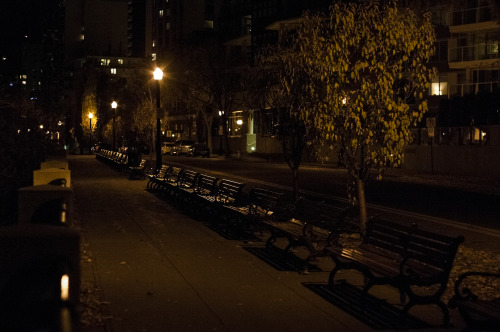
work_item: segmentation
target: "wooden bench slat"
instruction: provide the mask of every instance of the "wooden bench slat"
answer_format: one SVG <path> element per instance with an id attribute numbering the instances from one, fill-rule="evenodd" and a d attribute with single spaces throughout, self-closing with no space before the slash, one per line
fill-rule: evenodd
<path id="1" fill-rule="evenodd" d="M 303 272 L 307 273 L 309 262 L 318 257 L 326 255 L 324 249 L 330 245 L 332 241 L 341 233 L 355 233 L 357 230 L 347 227 L 348 223 L 353 220 L 348 219 L 348 215 L 345 208 L 336 206 L 322 202 L 313 201 L 305 198 L 301 198 L 295 203 L 293 209 L 289 212 L 289 216 L 285 221 L 265 220 L 261 222 L 270 229 L 271 235 L 266 242 L 266 247 L 270 248 L 277 238 L 286 238 L 288 242 L 285 252 L 289 251 L 296 247 L 303 246 L 308 250 L 309 254 L 305 261 Z"/>
<path id="2" fill-rule="evenodd" d="M 336 264 L 329 277 L 329 287 L 334 288 L 336 273 L 343 269 L 356 269 L 363 273 L 365 281 L 362 293 L 366 295 L 372 286 L 380 284 L 389 284 L 399 289 L 402 301 L 408 296 L 409 300 L 403 307 L 403 312 L 407 312 L 413 306 L 419 304 L 435 304 L 443 311 L 443 325 L 449 325 L 449 312 L 440 298 L 446 287 L 458 246 L 463 240 L 463 236 L 451 237 L 427 231 L 420 230 L 415 224 L 407 226 L 376 218 L 372 218 L 367 223 L 366 232 L 363 243 L 353 252 L 331 248 L 327 251 Z M 411 286 L 437 286 L 429 289 L 427 294 L 417 294 Z"/>

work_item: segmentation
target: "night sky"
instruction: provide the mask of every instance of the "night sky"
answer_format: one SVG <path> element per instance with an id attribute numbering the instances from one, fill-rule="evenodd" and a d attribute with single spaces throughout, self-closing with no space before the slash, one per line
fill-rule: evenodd
<path id="1" fill-rule="evenodd" d="M 7 63 L 3 63 L 2 70 L 12 69 L 18 62 L 20 55 L 22 43 L 26 36 L 31 39 L 35 39 L 40 38 L 42 32 L 44 23 L 51 17 L 51 13 L 54 12 L 54 6 L 57 6 L 58 0 L 25 0 L 5 1 L 0 1 L 0 57 L 7 57 Z"/>

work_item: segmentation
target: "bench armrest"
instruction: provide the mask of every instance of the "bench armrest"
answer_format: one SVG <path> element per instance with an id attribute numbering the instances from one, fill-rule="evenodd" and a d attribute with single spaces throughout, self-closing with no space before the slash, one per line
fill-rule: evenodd
<path id="1" fill-rule="evenodd" d="M 480 277 L 495 278 L 500 279 L 500 273 L 494 273 L 478 271 L 470 271 L 472 272 L 467 272 L 460 274 L 454 285 L 454 295 L 450 303 L 452 306 L 454 301 L 459 300 L 467 300 L 476 301 L 479 297 L 473 293 L 471 289 L 462 285 L 465 280 L 470 277 Z"/>

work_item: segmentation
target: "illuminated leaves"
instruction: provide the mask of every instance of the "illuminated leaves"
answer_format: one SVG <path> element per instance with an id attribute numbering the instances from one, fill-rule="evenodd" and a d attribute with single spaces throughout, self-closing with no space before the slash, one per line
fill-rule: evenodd
<path id="1" fill-rule="evenodd" d="M 423 98 L 434 71 L 425 65 L 433 53 L 434 33 L 429 16 L 419 16 L 408 9 L 401 9 L 391 2 L 385 6 L 375 1 L 332 5 L 328 17 L 305 15 L 293 46 L 302 52 L 289 59 L 289 67 L 300 68 L 309 78 L 305 93 L 310 93 L 307 97 L 316 107 L 298 110 L 305 121 L 314 120 L 309 124 L 318 128 L 324 143 L 334 145 L 351 160 L 352 174 L 369 174 L 368 169 L 402 165 L 403 149 L 410 141 L 409 128 L 419 122 L 428 108 Z M 293 81 L 292 77 L 284 76 L 284 80 Z"/>
<path id="2" fill-rule="evenodd" d="M 280 104 L 290 110 L 290 116 L 300 119 L 305 125 L 307 132 L 314 131 L 323 146 L 334 146 L 348 171 L 348 195 L 354 201 L 373 170 L 380 176 L 384 168 L 402 166 L 405 146 L 411 141 L 410 127 L 420 122 L 428 108 L 424 96 L 435 73 L 427 64 L 434 51 L 434 30 L 429 15 L 418 15 L 408 9 L 398 8 L 395 2 L 390 1 L 382 3 L 374 0 L 353 3 L 333 3 L 327 16 L 304 14 L 292 42 L 285 47 L 278 47 L 274 50 L 270 67 L 279 68 L 275 71 L 279 82 L 273 89 L 275 93 L 273 105 Z"/>
<path id="3" fill-rule="evenodd" d="M 96 94 L 93 88 L 87 88 L 85 91 L 82 102 L 82 125 L 86 132 L 96 128 L 97 120 L 97 101 Z M 92 121 L 89 121 L 89 115 L 92 114 Z M 92 128 L 89 127 L 92 122 Z"/>

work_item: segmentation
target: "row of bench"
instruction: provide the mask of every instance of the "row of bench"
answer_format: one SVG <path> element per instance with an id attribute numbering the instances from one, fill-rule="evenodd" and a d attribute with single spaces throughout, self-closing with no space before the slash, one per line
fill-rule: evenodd
<path id="1" fill-rule="evenodd" d="M 415 225 L 404 225 L 375 217 L 368 221 L 365 234 L 360 234 L 358 226 L 358 216 L 352 208 L 302 198 L 293 203 L 287 200 L 284 194 L 264 188 L 253 187 L 248 192 L 244 191 L 245 183 L 227 179 L 221 179 L 211 175 L 171 165 L 163 165 L 161 169 L 147 176 L 147 188 L 190 215 L 198 219 L 203 219 L 226 235 L 245 240 L 250 239 L 257 233 L 262 234 L 264 229 L 270 234 L 265 243 L 266 248 L 271 250 L 279 238 L 286 239 L 287 244 L 283 250 L 283 260 L 289 259 L 294 249 L 298 247 L 306 247 L 308 254 L 301 272 L 308 272 L 309 263 L 320 257 L 330 257 L 336 265 L 329 274 L 329 289 L 336 289 L 336 275 L 340 270 L 351 269 L 361 272 L 364 278 L 362 302 L 374 285 L 390 285 L 399 290 L 404 312 L 408 312 L 414 305 L 433 304 L 441 309 L 443 316 L 443 325 L 448 325 L 450 320 L 448 308 L 441 299 L 446 288 L 458 247 L 465 240 L 461 236 L 453 237 L 422 230 Z M 499 319 L 497 310 L 498 301 L 478 301 L 472 297 L 458 296 L 459 284 L 463 280 L 461 276 L 456 286 L 456 293 L 449 307 L 458 307 L 468 324 L 474 324 L 467 315 L 472 311 L 481 313 L 486 324 L 497 326 Z M 345 243 L 346 238 L 351 241 Z"/>
<path id="2" fill-rule="evenodd" d="M 363 299 L 373 286 L 385 284 L 393 286 L 399 290 L 405 313 L 416 304 L 435 304 L 443 311 L 443 325 L 449 324 L 449 314 L 447 306 L 440 299 L 445 291 L 455 256 L 463 237 L 450 237 L 421 230 L 415 225 L 405 226 L 378 218 L 372 218 L 368 223 L 366 232 L 363 237 L 359 231 L 356 213 L 349 208 L 342 207 L 302 198 L 293 204 L 284 201 L 284 194 L 262 188 L 253 187 L 245 196 L 243 193 L 244 183 L 220 178 L 175 166 L 164 165 L 158 173 L 150 176 L 147 187 L 156 191 L 169 202 L 196 217 L 203 217 L 213 225 L 242 239 L 246 239 L 265 228 L 270 234 L 266 241 L 266 248 L 270 249 L 279 238 L 284 238 L 288 241 L 283 253 L 283 259 L 287 259 L 293 249 L 302 246 L 306 248 L 309 255 L 305 260 L 303 272 L 308 272 L 309 263 L 318 257 L 325 256 L 331 257 L 335 264 L 329 278 L 329 289 L 335 289 L 335 277 L 338 271 L 346 269 L 355 269 L 363 274 L 365 282 L 363 289 Z M 358 235 L 358 244 L 351 247 L 344 246 L 341 241 L 342 235 Z M 421 288 L 432 286 L 434 291 L 424 295 L 414 292 L 414 286 Z"/>
<path id="3" fill-rule="evenodd" d="M 104 149 L 101 149 L 96 152 L 96 159 L 106 163 L 121 171 L 127 171 L 129 174 L 129 179 L 144 179 L 146 170 L 146 165 L 147 161 L 143 157 L 137 164 L 133 164 L 130 159 L 128 154 L 116 151 Z"/>

